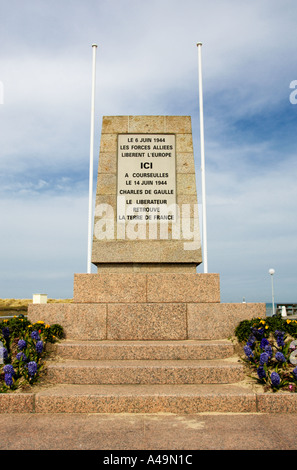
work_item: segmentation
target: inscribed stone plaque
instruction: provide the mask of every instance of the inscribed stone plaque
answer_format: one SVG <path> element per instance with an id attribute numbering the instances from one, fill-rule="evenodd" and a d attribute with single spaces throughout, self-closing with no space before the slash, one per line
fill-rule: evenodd
<path id="1" fill-rule="evenodd" d="M 175 221 L 176 189 L 176 166 L 175 135 L 171 134 L 118 134 L 117 174 L 117 222 L 121 222 L 126 220 L 149 221 Z"/>

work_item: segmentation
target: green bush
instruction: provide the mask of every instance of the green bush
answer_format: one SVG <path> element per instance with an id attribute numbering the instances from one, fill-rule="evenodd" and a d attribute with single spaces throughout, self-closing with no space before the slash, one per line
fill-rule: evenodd
<path id="1" fill-rule="evenodd" d="M 239 342 L 247 341 L 251 333 L 251 328 L 260 329 L 264 329 L 263 335 L 267 337 L 276 330 L 280 330 L 283 331 L 292 337 L 292 338 L 297 339 L 297 320 L 293 320 L 287 319 L 282 318 L 280 314 L 278 314 L 271 317 L 267 317 L 264 319 L 259 317 L 248 320 L 244 320 L 239 323 L 235 330 L 235 335 Z"/>

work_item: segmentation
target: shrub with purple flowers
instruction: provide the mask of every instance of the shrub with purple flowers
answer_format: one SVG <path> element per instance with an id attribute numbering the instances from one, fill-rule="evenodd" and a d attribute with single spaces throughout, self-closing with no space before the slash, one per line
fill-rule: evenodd
<path id="1" fill-rule="evenodd" d="M 237 338 L 242 345 L 243 342 L 243 350 L 244 354 L 243 359 L 251 371 L 251 376 L 259 383 L 263 385 L 265 391 L 271 390 L 275 392 L 281 389 L 293 392 L 297 392 L 297 369 L 296 364 L 292 359 L 292 354 L 296 348 L 296 341 L 292 341 L 297 338 L 297 322 L 291 325 L 292 321 L 283 319 L 279 318 L 267 319 L 258 318 L 241 322 L 235 331 Z"/>
<path id="2" fill-rule="evenodd" d="M 48 325 L 41 321 L 32 324 L 21 315 L 9 320 L 3 320 L 0 327 L 1 357 L 3 364 L 0 363 L 0 393 L 12 391 L 22 388 L 27 384 L 32 385 L 39 379 L 45 366 L 46 350 L 46 344 L 55 342 L 63 337 L 63 328 L 59 325 Z"/>

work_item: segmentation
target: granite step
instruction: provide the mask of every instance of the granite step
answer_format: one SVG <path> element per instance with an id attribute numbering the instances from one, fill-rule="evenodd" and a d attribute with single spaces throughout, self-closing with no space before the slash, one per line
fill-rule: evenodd
<path id="1" fill-rule="evenodd" d="M 234 352 L 234 347 L 231 341 L 225 340 L 201 341 L 188 340 L 182 341 L 80 341 L 65 340 L 50 346 L 49 350 L 59 357 L 66 359 L 95 360 L 196 360 L 202 360 L 223 359 L 232 356 Z"/>
<path id="2" fill-rule="evenodd" d="M 265 393 L 260 388 L 256 389 L 244 382 L 234 384 L 170 385 L 73 385 L 69 384 L 53 385 L 36 385 L 31 392 L 23 393 L 6 393 L 0 394 L 0 407 L 1 413 L 38 413 L 42 414 L 61 413 L 169 413 L 175 414 L 220 413 L 297 413 L 297 394 L 285 392 L 271 393 Z"/>
<path id="3" fill-rule="evenodd" d="M 47 365 L 47 372 L 46 379 L 47 383 L 74 384 L 171 384 L 233 383 L 244 379 L 243 365 L 229 360 L 212 360 L 208 361 L 190 360 L 155 360 L 145 361 L 141 360 L 125 361 L 76 360 L 72 360 L 67 359 L 59 362 L 49 362 Z"/>
<path id="4" fill-rule="evenodd" d="M 34 413 L 161 413 L 185 413 L 216 412 L 234 412 L 241 413 L 257 411 L 257 397 L 255 393 L 239 384 L 231 385 L 219 384 L 221 385 L 55 385 L 42 388 L 34 395 Z"/>

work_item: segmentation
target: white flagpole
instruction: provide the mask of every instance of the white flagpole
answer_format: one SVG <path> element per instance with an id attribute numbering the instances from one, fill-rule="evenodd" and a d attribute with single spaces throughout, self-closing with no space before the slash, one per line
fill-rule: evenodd
<path id="1" fill-rule="evenodd" d="M 94 145 L 94 121 L 95 99 L 95 90 L 96 68 L 96 51 L 97 45 L 92 43 L 93 54 L 92 73 L 92 86 L 91 109 L 91 122 L 90 145 L 90 156 L 89 179 L 89 203 L 88 226 L 88 248 L 87 269 L 87 273 L 91 274 L 91 263 L 92 241 L 92 216 L 93 194 L 93 167 Z"/>
<path id="2" fill-rule="evenodd" d="M 202 189 L 202 202 L 203 230 L 203 255 L 204 273 L 208 273 L 208 267 L 207 244 L 207 234 L 206 211 L 206 201 L 205 178 L 205 164 L 204 141 L 204 130 L 203 107 L 202 79 L 201 51 L 202 42 L 197 43 L 198 51 L 198 64 L 199 86 L 199 93 L 200 115 L 200 131 L 201 153 L 201 167 Z"/>

